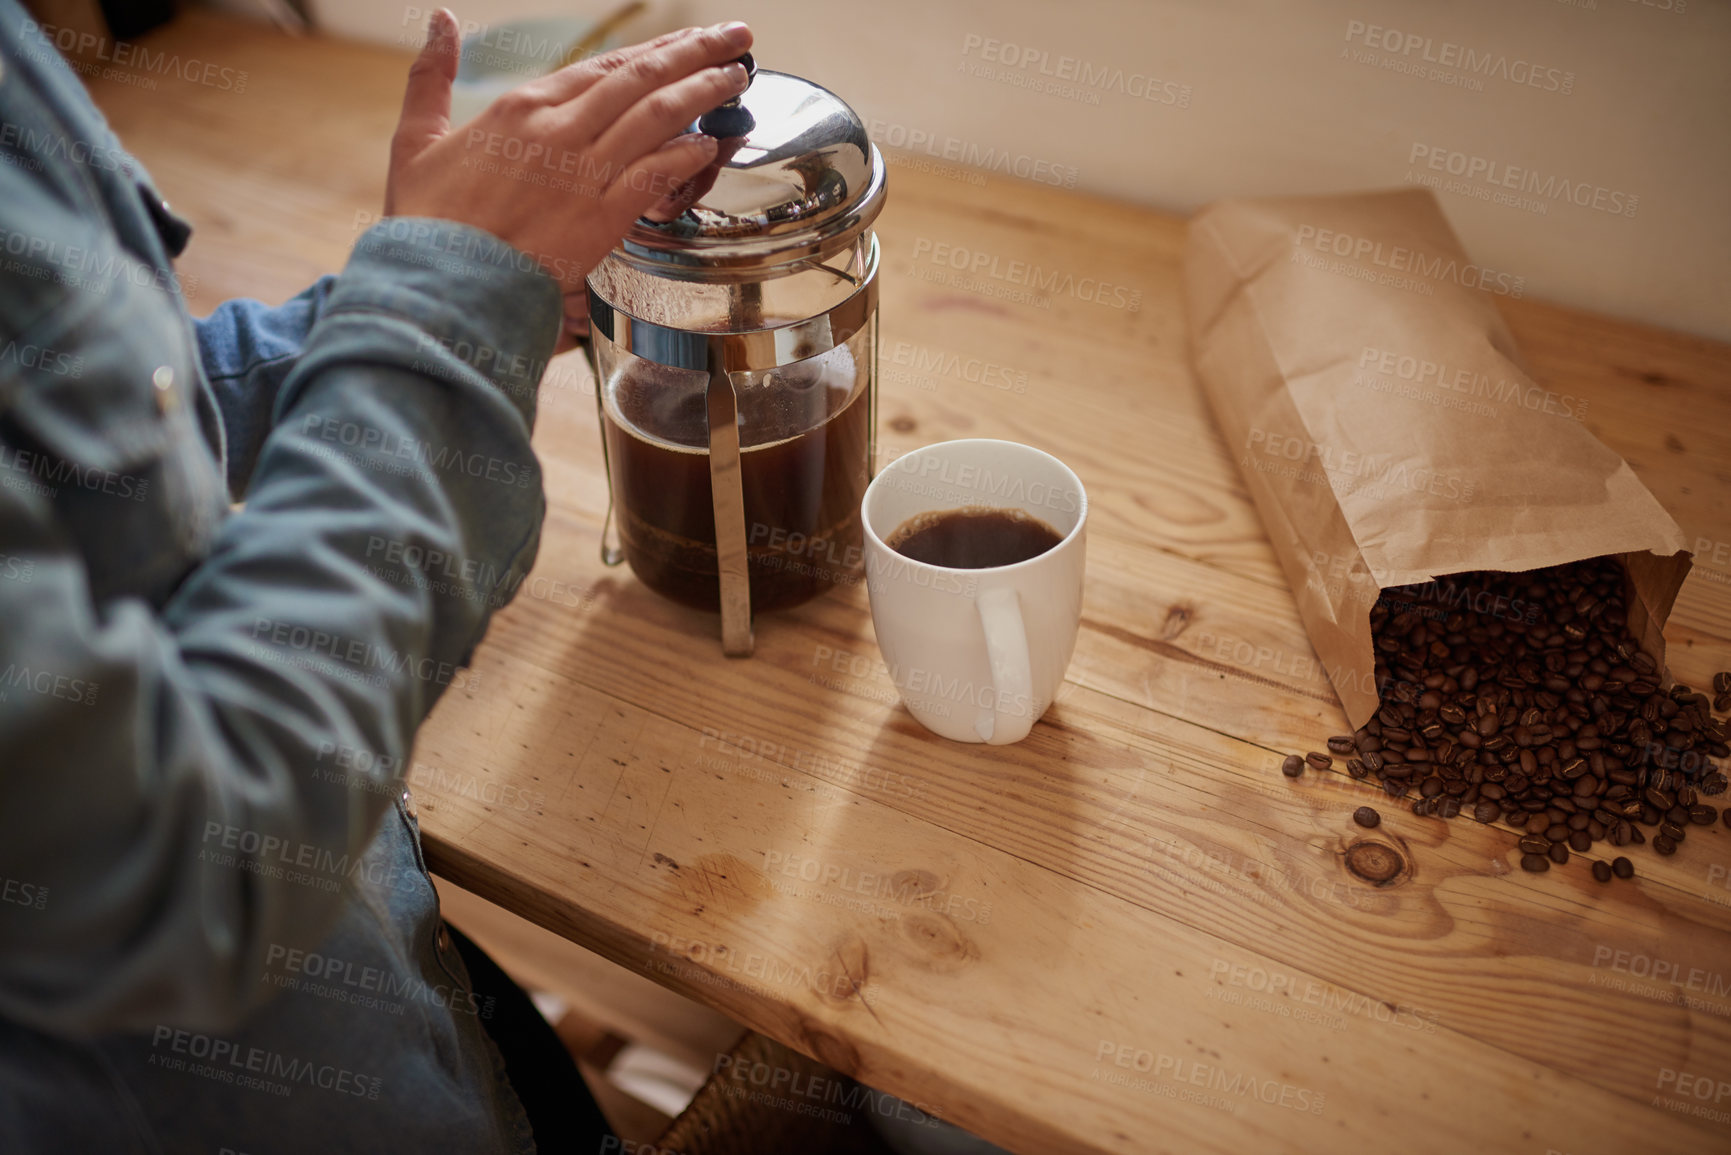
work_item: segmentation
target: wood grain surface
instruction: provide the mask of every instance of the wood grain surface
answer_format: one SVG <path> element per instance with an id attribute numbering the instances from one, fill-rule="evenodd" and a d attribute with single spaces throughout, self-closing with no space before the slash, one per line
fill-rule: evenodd
<path id="1" fill-rule="evenodd" d="M 1634 882 L 1597 885 L 1582 858 L 1540 877 L 1520 873 L 1511 832 L 1384 807 L 1374 833 L 1351 824 L 1352 808 L 1383 796 L 1338 774 L 1283 779 L 1278 758 L 1345 728 L 1259 524 L 1187 366 L 1178 273 L 1182 220 L 1006 179 L 914 171 L 895 161 L 884 215 L 879 459 L 959 435 L 1026 440 L 1068 461 L 1088 487 L 1093 513 L 1082 633 L 1061 699 L 1024 744 L 988 750 L 929 736 L 900 707 L 876 649 L 863 585 L 758 621 L 754 659 L 723 659 L 714 618 L 669 604 L 597 558 L 606 494 L 590 375 L 574 356 L 551 367 L 536 432 L 551 506 L 536 572 L 477 653 L 474 683 L 447 695 L 419 739 L 412 776 L 433 867 L 471 890 L 785 1043 L 1020 1153 L 1113 1151 L 1710 1152 L 1731 1147 L 1731 830 L 1694 828 L 1674 859 L 1639 851 Z M 248 73 L 244 93 L 166 76 L 91 81 L 115 128 L 198 231 L 183 264 L 198 313 L 235 294 L 279 301 L 333 270 L 378 206 L 407 57 L 189 15 L 152 40 Z M 1534 302 L 1499 300 L 1538 382 L 1588 400 L 1587 425 L 1628 460 L 1697 544 L 1697 561 L 1667 630 L 1673 673 L 1698 687 L 1731 663 L 1731 347 Z M 929 257 L 941 244 L 1122 286 L 1133 309 L 1063 295 L 1022 301 L 988 276 L 968 281 Z M 1377 886 L 1348 865 L 1366 842 L 1399 857 L 1395 879 Z M 1003 368 L 993 384 L 969 379 L 970 358 Z"/>

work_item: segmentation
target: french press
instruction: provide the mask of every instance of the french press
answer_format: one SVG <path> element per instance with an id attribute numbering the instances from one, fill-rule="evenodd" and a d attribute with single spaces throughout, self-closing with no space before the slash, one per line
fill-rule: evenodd
<path id="1" fill-rule="evenodd" d="M 836 585 L 856 581 L 864 560 L 859 506 L 875 463 L 878 244 L 870 226 L 884 204 L 885 164 L 854 111 L 831 92 L 799 77 L 758 69 L 746 58 L 752 79 L 745 93 L 701 118 L 693 129 L 720 138 L 721 147 L 692 204 L 668 221 L 641 218 L 588 278 L 592 356 L 610 493 L 601 559 L 610 566 L 626 560 L 645 585 L 683 604 L 720 611 L 723 651 L 736 656 L 752 653 L 752 613 L 797 605 Z"/>

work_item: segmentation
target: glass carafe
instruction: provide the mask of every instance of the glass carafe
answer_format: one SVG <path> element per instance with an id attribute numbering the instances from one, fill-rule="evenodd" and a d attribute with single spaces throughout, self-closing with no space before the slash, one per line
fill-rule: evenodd
<path id="1" fill-rule="evenodd" d="M 724 652 L 751 653 L 751 614 L 797 605 L 858 575 L 863 559 L 859 504 L 874 468 L 878 246 L 870 226 L 884 200 L 884 164 L 856 115 L 833 94 L 804 80 L 764 70 L 739 100 L 698 122 L 703 131 L 725 131 L 720 164 L 704 176 L 692 204 L 668 222 L 641 221 L 589 277 L 591 344 L 612 502 L 602 556 L 609 565 L 626 561 L 647 586 L 686 605 L 720 611 Z"/>

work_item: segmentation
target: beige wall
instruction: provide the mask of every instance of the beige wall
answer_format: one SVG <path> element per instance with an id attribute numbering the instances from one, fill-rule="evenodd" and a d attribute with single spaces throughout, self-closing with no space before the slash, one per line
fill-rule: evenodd
<path id="1" fill-rule="evenodd" d="M 1347 190 L 1434 177 L 1446 211 L 1474 259 L 1524 280 L 1524 294 L 1731 340 L 1731 0 L 1076 0 L 1066 3 L 1025 0 L 671 0 L 642 29 L 739 17 L 754 23 L 763 66 L 803 74 L 832 87 L 871 121 L 881 144 L 908 140 L 975 161 L 1008 156 L 1030 174 L 1181 213 L 1224 196 Z M 314 0 L 332 31 L 400 43 L 410 8 L 394 0 Z M 447 0 L 461 19 L 483 21 L 612 6 L 542 0 Z"/>

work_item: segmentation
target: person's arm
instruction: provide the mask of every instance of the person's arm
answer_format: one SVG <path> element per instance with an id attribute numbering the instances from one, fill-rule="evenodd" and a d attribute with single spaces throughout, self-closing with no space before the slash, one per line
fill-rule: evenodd
<path id="1" fill-rule="evenodd" d="M 276 399 L 327 299 L 336 278 L 327 276 L 280 306 L 271 307 L 250 298 L 225 301 L 206 318 L 194 321 L 200 356 L 217 401 L 225 432 L 227 479 L 232 496 L 238 498 L 245 490 L 272 422 Z"/>
<path id="2" fill-rule="evenodd" d="M 0 580 L 0 669 L 48 676 L 61 694 L 14 680 L 0 704 L 0 873 L 47 892 L 41 907 L 0 916 L 0 1015 L 63 1034 L 170 1023 L 220 1028 L 248 1009 L 270 945 L 315 943 L 392 793 L 415 730 L 484 630 L 492 599 L 512 591 L 534 556 L 542 507 L 540 477 L 529 442 L 532 394 L 449 353 L 446 347 L 499 349 L 498 361 L 546 359 L 559 324 L 560 293 L 547 276 L 460 255 L 503 248 L 498 239 L 450 222 L 398 219 L 368 233 L 335 286 L 280 394 L 243 512 L 226 520 L 213 550 L 158 615 L 136 599 L 92 607 L 83 570 L 43 496 L 0 486 L 0 549 L 29 567 L 29 580 Z M 75 298 L 66 308 L 103 308 Z"/>
<path id="3" fill-rule="evenodd" d="M 221 1030 L 247 1013 L 269 948 L 313 946 L 337 908 L 337 895 L 395 790 L 414 730 L 484 631 L 490 603 L 511 592 L 533 558 L 542 506 L 539 475 L 529 444 L 535 381 L 558 332 L 561 301 L 636 217 L 716 155 L 713 141 L 667 138 L 744 85 L 743 69 L 715 67 L 750 43 L 736 30 L 691 31 L 575 65 L 500 100 L 458 139 L 446 115 L 456 56 L 455 22 L 444 11 L 412 75 L 391 169 L 390 218 L 367 233 L 329 294 L 277 399 L 241 511 L 224 521 L 213 547 L 158 614 L 138 598 L 94 604 L 81 558 L 48 499 L 27 487 L 0 486 L 0 551 L 28 570 L 28 581 L 0 576 L 0 671 L 48 672 L 51 692 L 15 691 L 0 699 L 0 875 L 45 897 L 38 908 L 0 907 L 0 1015 L 61 1034 L 169 1024 Z M 163 293 L 124 284 L 102 303 L 86 293 L 52 316 L 26 291 L 11 299 L 57 348 L 86 352 L 87 375 L 64 400 L 87 408 L 145 373 L 182 316 Z M 469 130 L 542 141 L 574 151 L 592 183 L 575 195 L 481 176 L 465 160 Z M 46 213 L 32 217 L 39 235 L 77 244 L 112 264 L 113 240 Z M 124 437 L 138 451 L 169 440 L 143 417 Z"/>

